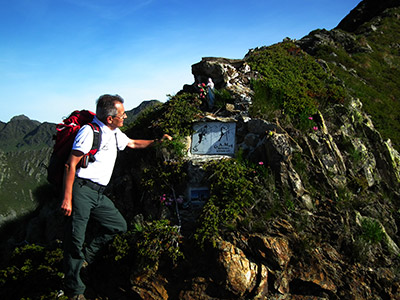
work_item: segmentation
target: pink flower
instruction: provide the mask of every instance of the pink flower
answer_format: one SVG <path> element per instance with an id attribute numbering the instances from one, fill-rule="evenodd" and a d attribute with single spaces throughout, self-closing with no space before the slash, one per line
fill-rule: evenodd
<path id="1" fill-rule="evenodd" d="M 160 196 L 160 202 L 163 203 L 166 201 L 166 194 L 162 194 L 164 195 Z"/>
<path id="2" fill-rule="evenodd" d="M 317 125 L 316 127 L 315 125 L 313 128 L 314 131 L 317 131 L 318 129 Z"/>
<path id="3" fill-rule="evenodd" d="M 310 120 L 313 120 L 313 117 L 311 116 L 307 118 Z"/>
<path id="4" fill-rule="evenodd" d="M 261 165 L 265 164 L 261 161 L 257 164 Z"/>

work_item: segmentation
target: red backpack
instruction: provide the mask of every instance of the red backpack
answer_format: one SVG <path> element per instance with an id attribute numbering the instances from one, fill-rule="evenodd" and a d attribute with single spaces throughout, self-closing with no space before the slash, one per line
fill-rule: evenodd
<path id="1" fill-rule="evenodd" d="M 101 131 L 98 124 L 92 122 L 95 115 L 92 111 L 84 110 L 80 111 L 76 110 L 67 118 L 63 120 L 63 122 L 56 125 L 57 134 L 54 137 L 55 143 L 47 171 L 47 180 L 52 184 L 59 188 L 62 186 L 64 174 L 65 166 L 70 154 L 74 140 L 80 128 L 87 124 L 92 127 L 94 134 L 93 144 L 91 149 L 82 159 L 78 167 L 87 167 L 88 163 L 95 160 L 94 156 L 100 147 L 101 139 Z"/>

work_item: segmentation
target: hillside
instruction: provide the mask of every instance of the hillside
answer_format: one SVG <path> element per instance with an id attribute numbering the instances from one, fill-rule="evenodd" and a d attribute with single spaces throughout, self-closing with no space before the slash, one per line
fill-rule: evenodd
<path id="1" fill-rule="evenodd" d="M 400 47 L 399 41 L 400 37 L 400 11 L 398 7 L 398 1 L 363 1 L 340 23 L 336 29 L 330 31 L 318 30 L 312 32 L 298 42 L 299 46 L 315 57 L 320 59 L 345 85 L 353 96 L 362 100 L 364 109 L 371 117 L 375 125 L 385 139 L 390 138 L 396 148 L 400 150 L 400 93 L 399 89 L 400 81 L 399 71 L 400 61 L 399 51 Z M 392 7 L 397 5 L 397 8 L 385 9 L 385 7 Z M 377 11 L 382 14 L 376 15 Z"/>
<path id="2" fill-rule="evenodd" d="M 107 192 L 128 221 L 128 232 L 115 238 L 101 253 L 101 258 L 86 270 L 84 279 L 88 286 L 86 297 L 90 299 L 202 299 L 206 300 L 229 299 L 313 299 L 400 299 L 400 241 L 398 230 L 400 223 L 400 164 L 398 126 L 399 79 L 400 74 L 397 30 L 400 18 L 400 8 L 391 1 L 381 1 L 379 11 L 366 0 L 347 16 L 339 27 L 330 31 L 318 29 L 297 42 L 286 38 L 282 43 L 251 49 L 243 59 L 205 58 L 191 67 L 195 82 L 187 85 L 167 102 L 148 109 L 124 129 L 128 135 L 137 138 L 156 138 L 167 132 L 174 137 L 173 141 L 145 150 L 127 150 L 121 153 Z M 65 299 L 62 290 L 62 252 L 63 218 L 58 218 L 59 206 L 48 188 L 44 186 L 36 191 L 42 205 L 28 217 L 3 225 L 1 233 L 0 298 Z M 209 77 L 216 84 L 213 93 L 204 87 Z M 88 230 L 88 240 L 99 230 L 94 223 Z"/>

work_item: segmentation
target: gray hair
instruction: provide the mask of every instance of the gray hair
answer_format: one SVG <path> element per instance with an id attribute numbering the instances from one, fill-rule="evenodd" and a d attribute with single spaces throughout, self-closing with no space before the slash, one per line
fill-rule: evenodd
<path id="1" fill-rule="evenodd" d="M 96 103 L 97 104 L 96 109 L 96 115 L 98 119 L 104 123 L 106 123 L 107 117 L 110 116 L 116 116 L 117 114 L 117 110 L 115 107 L 115 103 L 124 103 L 124 99 L 121 96 L 117 95 L 112 95 L 106 94 L 99 97 Z"/>

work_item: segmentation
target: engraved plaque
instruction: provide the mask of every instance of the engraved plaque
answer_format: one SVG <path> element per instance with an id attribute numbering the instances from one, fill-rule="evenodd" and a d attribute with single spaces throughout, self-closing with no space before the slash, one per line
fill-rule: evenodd
<path id="1" fill-rule="evenodd" d="M 233 155 L 235 150 L 235 137 L 236 123 L 210 122 L 201 122 L 193 125 L 194 132 L 192 138 L 191 153 L 199 155 Z"/>

